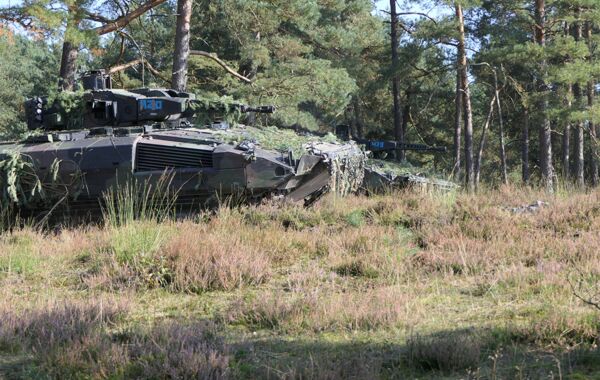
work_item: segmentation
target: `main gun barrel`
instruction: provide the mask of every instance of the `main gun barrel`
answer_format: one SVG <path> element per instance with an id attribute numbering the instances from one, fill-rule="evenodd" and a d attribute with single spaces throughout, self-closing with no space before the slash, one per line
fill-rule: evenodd
<path id="1" fill-rule="evenodd" d="M 419 144 L 403 143 L 395 141 L 387 140 L 373 140 L 357 139 L 357 142 L 366 145 L 367 149 L 374 152 L 391 151 L 397 150 L 431 152 L 446 152 L 446 147 L 431 146 L 423 144 Z"/>
<path id="2" fill-rule="evenodd" d="M 215 101 L 205 101 L 193 99 L 189 100 L 189 102 L 192 106 L 193 112 L 209 112 L 224 113 L 233 111 L 237 111 L 241 113 L 275 113 L 275 106 L 271 105 L 259 106 L 253 106 L 237 103 L 230 103 Z"/>
<path id="3" fill-rule="evenodd" d="M 254 107 L 246 105 L 239 105 L 240 107 L 240 111 L 243 113 L 248 113 L 252 112 L 257 113 L 266 113 L 270 114 L 275 112 L 275 106 L 271 105 L 263 106 L 258 106 Z"/>

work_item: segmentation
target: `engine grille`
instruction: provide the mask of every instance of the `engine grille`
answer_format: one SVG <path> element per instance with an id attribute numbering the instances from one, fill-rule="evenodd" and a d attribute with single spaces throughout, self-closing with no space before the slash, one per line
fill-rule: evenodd
<path id="1" fill-rule="evenodd" d="M 151 171 L 164 170 L 168 168 L 188 168 L 213 167 L 212 150 L 199 149 L 155 144 L 138 143 L 136 151 L 136 171 Z"/>

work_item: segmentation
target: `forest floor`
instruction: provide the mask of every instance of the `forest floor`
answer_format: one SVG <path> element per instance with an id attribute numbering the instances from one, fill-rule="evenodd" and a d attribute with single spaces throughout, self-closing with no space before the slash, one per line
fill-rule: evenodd
<path id="1" fill-rule="evenodd" d="M 600 378 L 600 312 L 574 295 L 591 298 L 600 278 L 600 191 L 549 196 L 536 191 L 505 188 L 473 195 L 402 192 L 370 197 L 325 198 L 312 208 L 266 205 L 257 207 L 225 208 L 184 221 L 131 221 L 122 225 L 75 227 L 43 232 L 27 227 L 0 235 L 0 378 L 295 378 L 318 379 L 355 378 Z M 540 207 L 520 208 L 540 200 Z"/>

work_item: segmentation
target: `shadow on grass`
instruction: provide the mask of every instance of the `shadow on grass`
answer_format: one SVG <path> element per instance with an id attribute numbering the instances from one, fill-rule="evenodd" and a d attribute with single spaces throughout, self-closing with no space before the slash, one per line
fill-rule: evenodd
<path id="1" fill-rule="evenodd" d="M 242 341 L 232 347 L 235 353 L 234 372 L 239 378 L 292 379 L 360 379 L 451 378 L 493 379 L 524 378 L 586 378 L 600 374 L 600 350 L 594 345 L 548 350 L 536 348 L 519 341 L 512 330 L 483 330 L 466 329 L 440 332 L 435 334 L 410 336 L 404 344 L 342 341 L 333 342 L 315 337 L 290 340 L 278 338 L 258 338 L 251 341 Z"/>
<path id="2" fill-rule="evenodd" d="M 461 378 L 484 379 L 533 378 L 587 378 L 600 374 L 600 351 L 595 343 L 587 338 L 577 342 L 577 337 L 567 346 L 555 346 L 551 349 L 541 349 L 544 345 L 517 329 L 463 329 L 444 331 L 427 335 L 411 335 L 401 342 L 375 343 L 365 334 L 349 337 L 326 335 L 288 339 L 276 336 L 277 330 L 265 331 L 257 335 L 232 335 L 210 321 L 200 320 L 159 321 L 149 326 L 125 324 L 128 306 L 91 300 L 38 305 L 31 309 L 16 312 L 7 307 L 0 311 L 0 378 L 101 378 L 124 379 L 134 378 L 179 379 L 195 378 L 210 379 L 233 378 L 260 379 L 346 379 Z M 227 345 L 223 337 L 229 336 Z"/>

